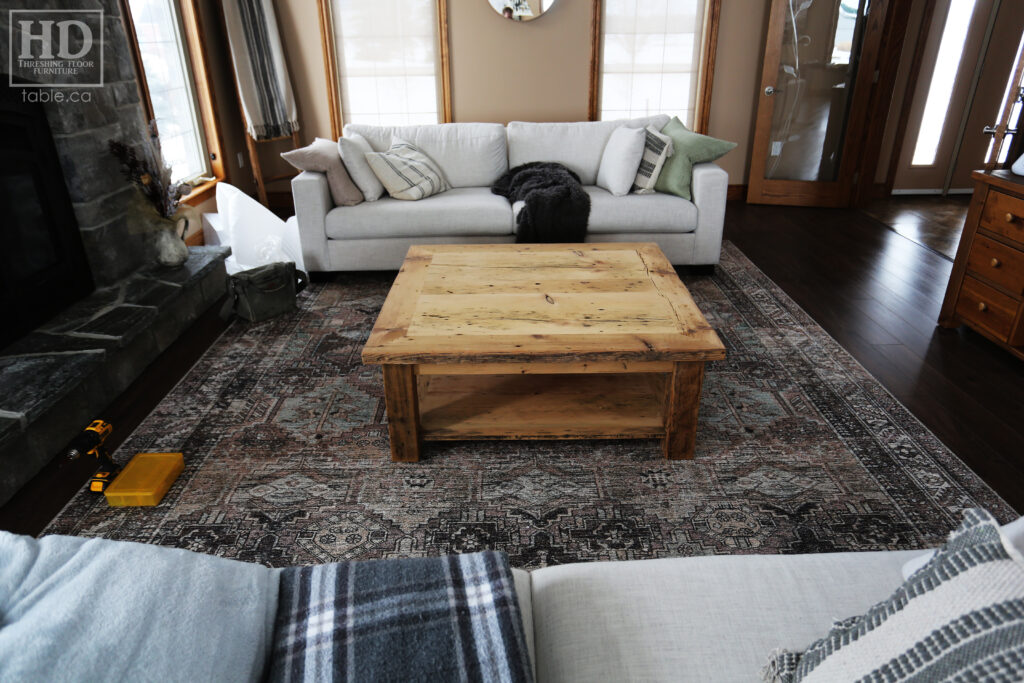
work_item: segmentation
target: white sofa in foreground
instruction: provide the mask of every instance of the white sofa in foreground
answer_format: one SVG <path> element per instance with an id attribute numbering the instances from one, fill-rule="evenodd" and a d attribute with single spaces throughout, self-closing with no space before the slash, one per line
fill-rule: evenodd
<path id="1" fill-rule="evenodd" d="M 901 567 L 923 551 L 719 556 L 570 564 L 513 573 L 536 681 L 754 681 L 775 648 L 802 649 L 827 631 L 835 618 L 858 614 L 889 595 L 902 581 Z M 96 539 L 50 536 L 39 541 L 0 531 L 0 680 L 74 680 L 133 679 L 134 672 L 180 671 L 174 680 L 259 680 L 266 675 L 278 598 L 278 570 L 177 549 Z M 114 643 L 109 652 L 96 656 L 97 643 Z"/>
<path id="2" fill-rule="evenodd" d="M 727 172 L 710 162 L 693 166 L 692 201 L 664 193 L 616 196 L 594 185 L 604 149 L 613 130 L 620 126 L 662 128 L 670 119 L 664 115 L 629 120 L 568 123 L 459 123 L 401 127 L 346 125 L 345 134 L 362 134 L 375 151 L 387 151 L 394 135 L 415 144 L 436 162 L 453 189 L 415 202 L 386 197 L 352 206 L 336 207 L 332 201 L 325 174 L 303 171 L 291 181 L 305 267 L 310 271 L 397 270 L 412 244 L 513 242 L 515 227 L 514 207 L 503 197 L 491 193 L 490 186 L 511 167 L 533 161 L 558 161 L 577 173 L 591 199 L 588 242 L 656 242 L 674 265 L 713 265 L 719 262 L 728 180 Z"/>

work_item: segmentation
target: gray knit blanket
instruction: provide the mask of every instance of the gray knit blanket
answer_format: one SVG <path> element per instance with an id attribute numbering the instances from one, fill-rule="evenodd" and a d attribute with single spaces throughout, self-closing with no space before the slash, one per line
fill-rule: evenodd
<path id="1" fill-rule="evenodd" d="M 511 571 L 504 554 L 489 551 L 444 557 L 352 562 L 286 569 L 281 573 L 278 608 L 274 632 L 269 681 L 532 681 L 531 668 Z"/>

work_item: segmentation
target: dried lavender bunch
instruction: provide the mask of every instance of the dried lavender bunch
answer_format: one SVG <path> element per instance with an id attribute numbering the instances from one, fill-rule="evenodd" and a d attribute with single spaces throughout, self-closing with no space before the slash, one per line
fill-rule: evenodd
<path id="1" fill-rule="evenodd" d="M 122 142 L 113 140 L 108 141 L 109 150 L 121 163 L 121 169 L 126 178 L 138 187 L 163 218 L 171 218 L 176 214 L 181 198 L 191 192 L 192 188 L 189 183 L 172 183 L 171 178 L 171 169 L 163 160 L 155 121 L 149 121 L 149 140 L 143 151 L 144 158 L 140 158 L 136 149 Z"/>

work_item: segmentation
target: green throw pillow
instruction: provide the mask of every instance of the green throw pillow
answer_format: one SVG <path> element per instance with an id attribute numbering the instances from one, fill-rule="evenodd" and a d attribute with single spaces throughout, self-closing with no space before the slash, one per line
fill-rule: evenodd
<path id="1" fill-rule="evenodd" d="M 655 190 L 659 192 L 675 194 L 688 200 L 692 199 L 691 190 L 692 167 L 694 164 L 714 161 L 736 147 L 736 143 L 725 141 L 695 133 L 687 129 L 676 116 L 660 131 L 673 140 L 674 154 L 667 159 L 655 184 Z"/>

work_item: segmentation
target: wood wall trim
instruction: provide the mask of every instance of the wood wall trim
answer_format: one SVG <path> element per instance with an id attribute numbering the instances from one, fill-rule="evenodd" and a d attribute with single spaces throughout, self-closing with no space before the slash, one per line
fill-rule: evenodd
<path id="1" fill-rule="evenodd" d="M 891 194 L 899 166 L 918 80 L 921 72 L 928 35 L 936 6 L 936 0 L 925 0 L 926 4 L 922 16 L 919 33 L 917 37 L 913 56 L 907 80 L 907 85 L 901 106 L 900 113 L 893 141 L 893 147 L 885 182 L 886 194 Z"/>
<path id="2" fill-rule="evenodd" d="M 727 200 L 745 200 L 747 193 L 747 184 L 730 184 L 727 188 Z"/>
<path id="3" fill-rule="evenodd" d="M 711 105 L 721 9 L 721 0 L 707 0 L 705 7 L 705 19 L 702 34 L 701 63 L 698 75 L 698 94 L 694 119 L 694 128 L 695 132 L 706 135 L 708 131 Z"/>
<path id="4" fill-rule="evenodd" d="M 895 2 L 888 9 L 877 64 L 878 78 L 873 87 L 867 117 L 873 121 L 886 121 L 893 104 L 892 94 L 896 84 L 903 46 L 909 26 L 912 2 Z M 875 182 L 885 133 L 885 125 L 867 127 L 865 133 L 858 170 L 859 178 L 853 189 L 851 205 L 858 206 L 879 196 L 879 184 Z"/>
<path id="5" fill-rule="evenodd" d="M 218 121 L 218 106 L 215 94 L 211 86 L 212 80 L 208 67 L 209 62 L 206 46 L 206 35 L 201 21 L 198 0 L 181 0 L 180 6 L 186 30 L 186 37 L 202 123 L 204 128 L 208 158 L 212 174 L 217 182 L 227 179 L 227 166 L 224 160 L 222 137 Z M 205 195 L 194 191 L 195 197 L 190 195 L 185 201 L 199 203 L 209 197 L 213 187 L 208 187 Z"/>
<path id="6" fill-rule="evenodd" d="M 343 125 L 339 84 L 339 75 L 336 59 L 336 48 L 333 33 L 333 23 L 331 11 L 330 0 L 317 0 L 321 43 L 327 89 L 329 111 L 332 135 L 334 139 L 340 138 Z"/>
<path id="7" fill-rule="evenodd" d="M 601 51 L 602 33 L 601 22 L 603 9 L 601 0 L 592 0 L 591 36 L 590 75 L 588 111 L 588 120 L 595 121 L 599 119 L 600 109 Z"/>
<path id="8" fill-rule="evenodd" d="M 450 49 L 447 0 L 437 0 L 437 12 L 440 72 L 442 91 L 442 123 L 449 123 L 453 121 L 450 57 Z"/>

